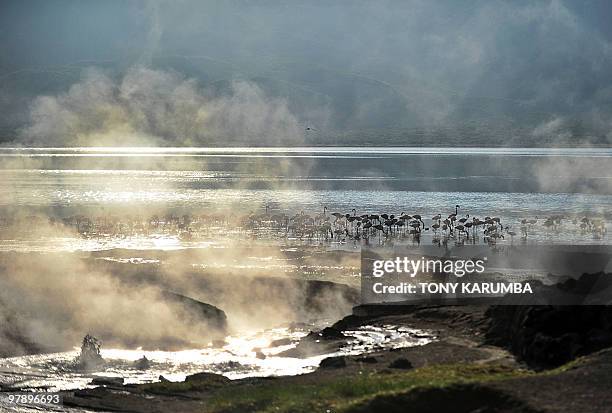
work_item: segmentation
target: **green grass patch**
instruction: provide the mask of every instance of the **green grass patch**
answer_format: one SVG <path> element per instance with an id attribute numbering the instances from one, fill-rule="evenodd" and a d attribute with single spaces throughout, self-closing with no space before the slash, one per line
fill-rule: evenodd
<path id="1" fill-rule="evenodd" d="M 195 391 L 202 387 L 198 383 L 178 382 L 155 382 L 157 383 L 152 383 L 140 385 L 139 389 L 145 392 L 157 394 L 170 394 Z"/>
<path id="2" fill-rule="evenodd" d="M 354 403 L 362 401 L 380 394 L 390 394 L 396 392 L 403 392 L 422 387 L 441 387 L 461 383 L 484 382 L 525 376 L 533 373 L 498 365 L 475 365 L 453 364 L 429 366 L 408 371 L 385 373 L 368 373 L 334 377 L 328 377 L 316 384 L 290 384 L 282 380 L 272 381 L 266 383 L 249 386 L 229 386 L 217 389 L 205 403 L 206 407 L 204 411 L 215 412 L 236 412 L 244 410 L 266 412 L 306 412 L 331 410 L 335 412 L 348 407 Z"/>

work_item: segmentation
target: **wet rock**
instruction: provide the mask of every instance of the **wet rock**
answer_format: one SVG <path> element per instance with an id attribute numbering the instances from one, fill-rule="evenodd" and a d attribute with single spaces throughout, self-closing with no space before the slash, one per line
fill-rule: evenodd
<path id="1" fill-rule="evenodd" d="M 330 342 L 347 339 L 348 337 L 343 334 L 342 331 L 333 327 L 327 327 L 319 331 L 312 331 L 305 337 L 300 342 L 316 342 L 314 343 L 323 342 Z"/>
<path id="2" fill-rule="evenodd" d="M 75 390 L 73 394 L 76 397 L 81 397 L 87 399 L 100 399 L 108 396 L 111 392 L 110 390 L 104 387 L 98 387 L 91 389 L 85 389 Z"/>
<path id="3" fill-rule="evenodd" d="M 92 370 L 104 363 L 104 361 L 100 353 L 101 349 L 101 342 L 96 338 L 88 334 L 83 338 L 81 349 L 81 351 L 77 360 L 77 368 L 80 370 Z"/>
<path id="4" fill-rule="evenodd" d="M 400 369 L 412 369 L 413 367 L 412 363 L 407 359 L 405 358 L 398 358 L 389 364 L 390 369 L 391 368 Z"/>
<path id="5" fill-rule="evenodd" d="M 326 340 L 330 340 L 345 339 L 346 337 L 341 331 L 333 327 L 326 327 L 317 333 L 319 337 Z"/>
<path id="6" fill-rule="evenodd" d="M 185 382 L 190 383 L 197 383 L 200 387 L 204 388 L 209 387 L 215 387 L 227 384 L 232 381 L 228 378 L 219 374 L 204 372 L 191 375 L 186 377 Z"/>
<path id="7" fill-rule="evenodd" d="M 363 363 L 373 364 L 378 362 L 378 361 L 375 357 L 371 356 L 365 356 L 363 357 L 357 358 L 356 361 Z"/>
<path id="8" fill-rule="evenodd" d="M 94 377 L 90 383 L 91 385 L 102 386 L 122 386 L 124 383 L 124 379 L 121 377 Z"/>
<path id="9" fill-rule="evenodd" d="M 231 360 L 229 361 L 216 364 L 221 370 L 222 371 L 230 371 L 239 369 L 243 367 L 244 366 L 240 363 L 236 361 Z"/>
<path id="10" fill-rule="evenodd" d="M 186 312 L 190 317 L 186 322 L 191 322 L 198 321 L 205 322 L 213 330 L 219 333 L 224 333 L 227 328 L 227 318 L 224 311 L 210 304 L 205 303 L 183 295 L 168 291 L 162 291 L 160 294 L 161 298 L 171 305 L 175 305 Z"/>
<path id="11" fill-rule="evenodd" d="M 145 370 L 149 368 L 150 366 L 150 362 L 143 354 L 143 357 L 135 362 L 134 367 L 137 369 L 141 370 Z"/>
<path id="12" fill-rule="evenodd" d="M 266 357 L 266 355 L 262 352 L 261 348 L 254 348 L 253 350 L 255 353 L 256 358 L 261 359 L 265 359 Z"/>
<path id="13" fill-rule="evenodd" d="M 319 365 L 320 368 L 341 368 L 346 367 L 346 362 L 345 357 L 341 356 L 336 356 L 332 357 L 328 357 L 322 360 Z"/>
<path id="14" fill-rule="evenodd" d="M 160 375 L 158 379 L 159 379 L 159 381 L 163 383 L 167 383 L 171 381 L 167 379 L 162 375 Z"/>

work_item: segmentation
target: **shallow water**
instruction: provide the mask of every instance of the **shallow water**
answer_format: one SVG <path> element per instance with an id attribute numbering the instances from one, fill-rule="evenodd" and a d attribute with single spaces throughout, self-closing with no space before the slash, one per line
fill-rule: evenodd
<path id="1" fill-rule="evenodd" d="M 309 200 L 311 190 L 323 191 L 313 194 L 311 203 L 320 211 L 321 201 L 332 207 L 345 205 L 364 209 L 389 205 L 419 206 L 425 197 L 421 192 L 479 193 L 484 192 L 533 193 L 573 193 L 612 194 L 612 149 L 474 148 L 328 148 L 127 148 L 122 150 L 109 148 L 44 148 L 0 149 L 1 182 L 0 191 L 0 205 L 66 206 L 68 202 L 78 205 L 123 204 L 149 202 L 168 204 L 172 207 L 195 207 L 214 208 L 216 203 L 227 201 L 253 203 L 277 202 L 288 207 Z M 414 192 L 414 196 L 397 198 L 396 191 Z M 358 191 L 356 198 L 348 197 L 344 191 Z M 469 200 L 471 196 L 459 195 L 459 199 Z M 214 194 L 217 189 L 231 190 Z M 339 191 L 336 195 L 324 190 Z M 282 194 L 273 192 L 282 188 Z M 383 193 L 372 198 L 373 193 Z"/>
<path id="2" fill-rule="evenodd" d="M 555 149 L 533 148 L 329 148 L 40 148 L 0 149 L 0 212 L 4 215 L 14 214 L 64 217 L 75 214 L 90 216 L 147 216 L 171 212 L 175 214 L 205 214 L 218 211 L 229 217 L 243 214 L 265 212 L 294 214 L 304 212 L 314 214 L 327 210 L 348 213 L 355 207 L 357 213 L 418 213 L 426 217 L 454 212 L 455 204 L 461 205 L 461 214 L 499 216 L 517 232 L 520 219 L 551 216 L 612 218 L 612 148 Z M 85 239 L 68 236 L 27 237 L 27 225 L 23 232 L 0 235 L 0 250 L 94 250 L 118 248 L 168 249 L 216 246 L 233 228 L 219 228 L 217 234 L 201 239 L 185 241 L 172 234 L 152 234 L 146 237 L 96 238 Z M 530 239 L 545 242 L 587 243 L 607 243 L 569 229 L 556 234 L 540 229 Z"/>
<path id="3" fill-rule="evenodd" d="M 123 377 L 126 383 L 141 383 L 158 382 L 161 375 L 172 381 L 183 381 L 187 375 L 205 371 L 222 374 L 232 379 L 248 377 L 295 375 L 313 371 L 323 358 L 336 355 L 355 355 L 383 349 L 400 348 L 423 345 L 436 338 L 425 331 L 390 325 L 377 326 L 365 326 L 358 329 L 345 331 L 345 335 L 352 337 L 345 346 L 336 352 L 305 358 L 282 357 L 277 354 L 295 347 L 300 338 L 304 337 L 312 326 L 275 328 L 241 336 L 228 336 L 224 347 L 176 351 L 153 351 L 114 349 L 103 349 L 101 353 L 106 363 L 97 370 L 85 373 L 75 370 L 73 364 L 79 354 L 78 350 L 66 352 L 0 359 L 0 385 L 32 390 L 39 389 L 54 391 L 91 387 L 89 384 L 94 377 Z M 150 368 L 138 369 L 134 363 L 145 355 L 150 362 Z M 257 351 L 261 352 L 266 358 L 257 357 Z"/>

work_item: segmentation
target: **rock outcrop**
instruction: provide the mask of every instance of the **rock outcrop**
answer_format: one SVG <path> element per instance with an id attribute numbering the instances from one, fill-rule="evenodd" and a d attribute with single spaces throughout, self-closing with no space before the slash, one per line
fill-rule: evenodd
<path id="1" fill-rule="evenodd" d="M 488 343 L 508 348 L 522 360 L 534 367 L 548 368 L 561 365 L 579 356 L 585 355 L 601 349 L 612 346 L 612 307 L 601 306 L 493 306 L 487 312 L 490 322 L 486 335 Z"/>
<path id="2" fill-rule="evenodd" d="M 208 327 L 212 330 L 223 334 L 227 328 L 227 317 L 224 311 L 214 306 L 174 292 L 167 291 L 163 291 L 159 294 L 165 302 L 176 306 L 186 314 L 190 319 L 185 320 L 185 322 L 195 322 L 199 321 L 207 324 Z"/>

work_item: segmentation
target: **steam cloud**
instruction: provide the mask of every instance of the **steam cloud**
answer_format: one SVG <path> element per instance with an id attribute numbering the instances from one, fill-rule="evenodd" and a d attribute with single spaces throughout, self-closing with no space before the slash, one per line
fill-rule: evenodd
<path id="1" fill-rule="evenodd" d="M 65 93 L 55 96 L 42 96 L 35 99 L 31 108 L 29 125 L 21 131 L 21 142 L 26 145 L 41 146 L 106 146 L 149 145 L 172 146 L 179 145 L 204 146 L 212 142 L 238 142 L 242 144 L 293 144 L 303 139 L 303 128 L 296 117 L 290 111 L 285 100 L 277 98 L 270 98 L 255 84 L 240 80 L 232 81 L 230 94 L 220 96 L 200 90 L 195 80 L 187 79 L 176 73 L 136 66 L 128 70 L 120 81 L 116 81 L 102 71 L 92 68 L 85 71 L 80 82 L 75 84 Z"/>
<path id="2" fill-rule="evenodd" d="M 163 296 L 162 291 L 172 291 L 216 306 L 226 312 L 229 333 L 240 333 L 313 319 L 337 319 L 347 314 L 356 302 L 356 291 L 346 286 L 295 280 L 268 268 L 257 269 L 258 261 L 249 256 L 268 257 L 275 261 L 287 259 L 278 249 L 252 245 L 246 251 L 239 243 L 231 248 L 139 253 L 160 258 L 161 264 L 136 265 L 97 259 L 91 255 L 75 253 L 0 253 L 0 357 L 40 352 L 48 352 L 72 349 L 88 333 L 101 338 L 107 347 L 163 349 L 201 348 L 214 339 L 222 338 L 226 332 L 218 330 L 215 324 L 195 316 L 189 309 L 177 305 Z M 44 236 L 71 237 L 70 230 L 60 225 L 51 225 L 44 220 L 37 220 L 32 238 L 39 239 Z M 356 265 L 357 256 L 346 258 L 342 265 Z M 204 270 L 198 269 L 197 263 L 206 263 L 208 268 Z M 233 271 L 231 263 L 238 264 Z"/>
<path id="3" fill-rule="evenodd" d="M 205 324 L 185 322 L 187 314 L 161 300 L 156 289 L 150 287 L 130 288 L 103 271 L 89 269 L 77 256 L 65 255 L 61 257 L 39 255 L 33 260 L 31 256 L 10 254 L 2 261 L 2 276 L 0 280 L 0 320 L 3 327 L 0 331 L 0 350 L 6 354 L 26 353 L 35 350 L 51 351 L 61 349 L 68 349 L 77 344 L 85 333 L 91 333 L 120 345 L 174 346 L 189 343 L 202 345 L 215 337 L 212 330 L 206 328 Z"/>

